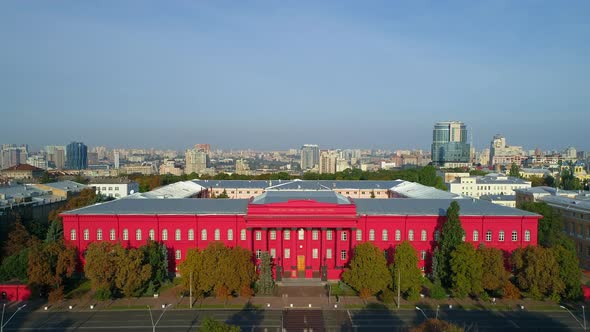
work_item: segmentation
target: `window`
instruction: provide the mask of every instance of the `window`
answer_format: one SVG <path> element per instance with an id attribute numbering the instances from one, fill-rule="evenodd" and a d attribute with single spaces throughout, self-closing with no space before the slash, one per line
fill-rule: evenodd
<path id="1" fill-rule="evenodd" d="M 137 229 L 136 232 L 136 240 L 140 241 L 142 237 L 142 234 L 141 229 Z"/>
<path id="2" fill-rule="evenodd" d="M 86 228 L 83 232 L 83 236 L 84 240 L 89 240 L 89 230 L 87 229 Z"/>
<path id="3" fill-rule="evenodd" d="M 129 234 L 128 229 L 124 229 L 123 232 L 123 240 L 127 241 L 128 239 L 129 241 Z"/>
<path id="4" fill-rule="evenodd" d="M 332 249 L 327 249 L 326 252 L 326 258 L 328 259 L 332 259 Z"/>
<path id="5" fill-rule="evenodd" d="M 374 229 L 370 229 L 369 234 L 369 239 L 370 241 L 374 241 L 375 239 L 375 233 Z"/>
<path id="6" fill-rule="evenodd" d="M 259 249 L 257 249 L 256 252 L 256 258 L 259 259 L 260 259 L 261 255 L 261 252 L 263 252 Z"/>
<path id="7" fill-rule="evenodd" d="M 312 240 L 318 240 L 319 236 L 318 230 L 312 230 Z"/>
<path id="8" fill-rule="evenodd" d="M 524 240 L 527 242 L 530 242 L 530 232 L 529 230 L 525 230 L 525 236 Z"/>
<path id="9" fill-rule="evenodd" d="M 383 231 L 382 229 L 382 241 L 388 241 L 388 232 L 385 228 Z"/>
<path id="10" fill-rule="evenodd" d="M 486 233 L 486 241 L 488 242 L 492 241 L 492 231 L 488 230 Z"/>
<path id="11" fill-rule="evenodd" d="M 305 230 L 303 229 L 299 229 L 298 234 L 298 239 L 300 240 L 304 240 L 305 232 Z"/>
<path id="12" fill-rule="evenodd" d="M 395 231 L 395 239 L 396 241 L 400 241 L 401 239 L 401 232 L 399 229 Z"/>
<path id="13" fill-rule="evenodd" d="M 423 250 L 421 252 L 421 260 L 425 260 L 426 258 L 426 252 L 427 251 Z"/>
<path id="14" fill-rule="evenodd" d="M 512 231 L 512 240 L 513 242 L 518 241 L 518 232 L 516 231 Z"/>
<path id="15" fill-rule="evenodd" d="M 194 241 L 194 231 L 193 229 L 189 229 L 188 234 L 188 238 L 190 241 Z"/>
<path id="16" fill-rule="evenodd" d="M 163 241 L 167 241 L 168 239 L 168 233 L 167 229 L 163 229 L 162 232 L 162 239 Z"/>
<path id="17" fill-rule="evenodd" d="M 288 258 L 286 259 L 290 258 L 290 250 L 291 249 L 288 248 L 284 249 L 284 258 Z"/>
<path id="18" fill-rule="evenodd" d="M 175 253 L 175 258 L 178 260 L 182 259 L 181 258 L 181 250 L 176 250 Z"/>
<path id="19" fill-rule="evenodd" d="M 346 260 L 347 256 L 347 254 L 346 250 L 341 250 L 341 260 Z"/>
<path id="20" fill-rule="evenodd" d="M 97 232 L 96 236 L 98 241 L 102 240 L 102 229 L 98 229 Z"/>
<path id="21" fill-rule="evenodd" d="M 326 239 L 328 240 L 332 240 L 332 230 L 327 230 L 326 233 Z"/>
<path id="22" fill-rule="evenodd" d="M 255 234 L 255 238 L 258 242 L 259 241 L 262 239 L 262 235 L 261 231 L 256 231 Z"/>
<path id="23" fill-rule="evenodd" d="M 312 257 L 313 259 L 317 259 L 318 257 L 318 250 L 317 248 L 313 248 L 312 251 Z"/>
<path id="24" fill-rule="evenodd" d="M 111 229 L 110 232 L 110 240 L 113 241 L 116 239 L 116 233 L 115 229 Z"/>
<path id="25" fill-rule="evenodd" d="M 175 232 L 175 239 L 176 241 L 180 241 L 181 239 L 181 231 L 180 229 L 176 229 Z"/>
<path id="26" fill-rule="evenodd" d="M 479 241 L 479 234 L 477 230 L 474 230 L 473 233 L 473 241 L 475 242 Z"/>
<path id="27" fill-rule="evenodd" d="M 285 230 L 284 233 L 284 240 L 290 240 L 290 230 Z"/>
<path id="28" fill-rule="evenodd" d="M 245 241 L 247 236 L 245 228 L 244 230 L 243 228 L 240 232 L 240 239 L 243 241 Z"/>
<path id="29" fill-rule="evenodd" d="M 500 241 L 504 241 L 505 235 L 504 231 L 500 231 L 499 233 L 498 240 Z"/>
<path id="30" fill-rule="evenodd" d="M 215 229 L 214 232 L 214 239 L 215 241 L 219 241 L 220 239 L 220 231 L 219 229 Z"/>
<path id="31" fill-rule="evenodd" d="M 270 250 L 270 254 L 271 258 L 274 258 L 272 259 L 276 258 L 276 249 L 272 248 Z"/>
<path id="32" fill-rule="evenodd" d="M 413 230 L 409 230 L 408 235 L 408 240 L 410 241 L 414 241 L 414 232 Z"/>
<path id="33" fill-rule="evenodd" d="M 341 234 L 341 239 L 342 241 L 346 241 L 347 239 L 347 233 L 346 231 L 342 231 Z"/>
<path id="34" fill-rule="evenodd" d="M 426 230 L 422 230 L 421 233 L 421 241 L 427 241 L 427 232 Z"/>
<path id="35" fill-rule="evenodd" d="M 201 232 L 201 240 L 207 240 L 207 230 L 205 229 L 204 228 Z"/>
<path id="36" fill-rule="evenodd" d="M 233 241 L 233 229 L 228 229 L 227 234 L 227 239 L 231 241 L 232 239 Z"/>
<path id="37" fill-rule="evenodd" d="M 155 233 L 154 229 L 150 229 L 149 232 L 149 236 L 150 240 L 154 241 L 155 239 Z"/>
<path id="38" fill-rule="evenodd" d="M 356 230 L 356 241 L 362 241 L 362 231 L 360 230 Z"/>
<path id="39" fill-rule="evenodd" d="M 440 238 L 440 231 L 438 230 L 437 229 L 434 233 L 434 240 L 438 242 Z"/>
<path id="40" fill-rule="evenodd" d="M 276 240 L 276 230 L 271 230 L 270 233 L 270 240 Z"/>

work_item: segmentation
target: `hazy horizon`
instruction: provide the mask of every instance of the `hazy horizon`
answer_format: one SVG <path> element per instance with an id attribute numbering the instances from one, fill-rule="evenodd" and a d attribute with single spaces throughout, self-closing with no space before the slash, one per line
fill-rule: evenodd
<path id="1" fill-rule="evenodd" d="M 114 1 L 92 2 L 67 1 L 39 2 L 5 1 L 0 4 L 0 36 L 4 43 L 0 58 L 0 108 L 4 125 L 0 133 L 0 143 L 28 143 L 33 147 L 82 141 L 91 146 L 184 149 L 198 143 L 209 143 L 214 148 L 231 149 L 284 150 L 312 142 L 326 148 L 430 149 L 433 125 L 437 121 L 456 120 L 465 121 L 476 148 L 488 147 L 494 134 L 504 134 L 509 145 L 520 145 L 527 149 L 560 150 L 568 146 L 590 151 L 588 136 L 590 69 L 590 23 L 590 2 L 547 3 L 535 1 L 503 2 L 372 1 L 359 3 L 294 1 L 290 2 L 178 2 Z"/>

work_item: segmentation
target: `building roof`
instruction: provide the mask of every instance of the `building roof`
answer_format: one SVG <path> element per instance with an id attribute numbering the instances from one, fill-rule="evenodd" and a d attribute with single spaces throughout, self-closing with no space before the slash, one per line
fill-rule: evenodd
<path id="1" fill-rule="evenodd" d="M 557 191 L 556 188 L 545 186 L 537 186 L 539 187 L 524 188 L 514 189 L 514 191 L 518 193 L 529 194 L 542 194 L 555 195 Z"/>
<path id="2" fill-rule="evenodd" d="M 462 196 L 452 193 L 441 190 L 435 188 L 412 182 L 400 180 L 396 180 L 394 186 L 390 188 L 391 191 L 396 193 L 402 196 L 407 198 L 434 199 L 436 198 L 445 199 L 462 198 Z"/>
<path id="3" fill-rule="evenodd" d="M 342 195 L 330 190 L 308 191 L 275 191 L 269 190 L 253 199 L 251 204 L 260 204 L 283 203 L 291 201 L 317 201 L 315 202 L 345 205 L 352 204 L 349 199 Z"/>
<path id="4" fill-rule="evenodd" d="M 446 211 L 453 200 L 460 204 L 460 215 L 469 216 L 537 216 L 536 214 L 517 209 L 494 204 L 488 201 L 472 199 L 460 199 L 456 200 L 450 199 L 356 199 L 357 214 L 362 215 L 385 215 L 446 216 Z"/>
<path id="5" fill-rule="evenodd" d="M 43 172 L 44 170 L 42 169 L 29 164 L 17 164 L 19 165 L 12 166 L 2 170 L 3 171 L 28 171 Z"/>
<path id="6" fill-rule="evenodd" d="M 536 168 L 522 168 L 521 167 L 520 172 L 526 173 L 545 174 L 549 174 L 551 173 L 548 169 Z"/>
<path id="7" fill-rule="evenodd" d="M 41 184 L 43 185 L 52 188 L 69 192 L 78 192 L 86 188 L 88 188 L 88 186 L 73 181 L 67 180 L 63 180 L 65 181 L 60 181 Z"/>
<path id="8" fill-rule="evenodd" d="M 109 177 L 103 177 L 101 178 L 92 178 L 89 183 L 90 185 L 105 184 L 125 184 L 134 183 L 135 181 L 122 177 L 115 178 Z"/>
<path id="9" fill-rule="evenodd" d="M 323 185 L 318 181 L 308 181 L 296 179 L 289 182 L 279 184 L 266 188 L 267 191 L 285 190 L 292 191 L 296 190 L 315 191 L 321 190 L 322 191 L 328 191 L 332 190 L 331 188 Z"/>
<path id="10" fill-rule="evenodd" d="M 263 189 L 268 187 L 272 185 L 272 183 L 282 183 L 281 180 L 272 181 L 260 180 L 192 180 L 192 182 L 202 186 L 206 188 L 259 188 Z M 282 182 L 290 182 L 282 180 Z"/>
<path id="11" fill-rule="evenodd" d="M 184 198 L 162 199 L 147 199 L 121 199 L 97 204 L 63 213 L 63 215 L 227 215 L 246 214 L 248 202 L 248 199 L 196 199 Z"/>
<path id="12" fill-rule="evenodd" d="M 478 198 L 481 199 L 489 201 L 514 201 L 516 200 L 516 196 L 514 195 L 483 195 Z"/>
<path id="13" fill-rule="evenodd" d="M 568 197 L 558 196 L 545 196 L 540 199 L 550 205 L 560 205 L 567 209 L 584 210 L 582 211 L 590 212 L 590 199 L 582 197 L 581 199 L 573 199 Z"/>
<path id="14" fill-rule="evenodd" d="M 160 187 L 148 192 L 135 194 L 124 197 L 124 199 L 161 199 L 184 198 L 188 198 L 196 195 L 202 191 L 204 187 L 192 181 L 182 181 Z"/>

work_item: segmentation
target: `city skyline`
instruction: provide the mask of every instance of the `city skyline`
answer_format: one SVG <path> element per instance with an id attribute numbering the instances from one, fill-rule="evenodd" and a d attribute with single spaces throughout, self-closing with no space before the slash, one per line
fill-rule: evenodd
<path id="1" fill-rule="evenodd" d="M 81 141 L 91 146 L 171 148 L 181 150 L 201 140 L 221 148 L 270 150 L 293 148 L 309 142 L 327 147 L 398 148 L 429 149 L 433 122 L 459 120 L 467 125 L 477 149 L 486 147 L 497 132 L 509 138 L 513 145 L 559 150 L 571 145 L 581 150 L 590 150 L 583 119 L 590 105 L 584 93 L 590 81 L 589 46 L 582 42 L 590 30 L 586 23 L 590 5 L 581 1 L 565 6 L 529 2 L 445 5 L 434 3 L 376 3 L 365 5 L 301 2 L 288 4 L 254 3 L 144 4 L 111 2 L 96 4 L 69 2 L 29 5 L 14 1 L 0 4 L 0 34 L 6 42 L 0 63 L 0 109 L 11 124 L 0 131 L 0 142 L 27 142 L 33 146 Z"/>

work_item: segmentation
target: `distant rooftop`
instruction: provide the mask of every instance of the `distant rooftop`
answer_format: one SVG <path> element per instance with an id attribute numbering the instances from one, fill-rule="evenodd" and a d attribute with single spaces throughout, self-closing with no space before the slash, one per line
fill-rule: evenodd
<path id="1" fill-rule="evenodd" d="M 261 204 L 282 203 L 290 201 L 314 201 L 323 203 L 327 203 L 345 205 L 352 204 L 349 199 L 342 195 L 330 190 L 312 191 L 275 191 L 269 190 L 253 199 L 251 204 Z"/>
<path id="2" fill-rule="evenodd" d="M 19 165 L 12 166 L 2 170 L 3 171 L 33 171 L 40 172 L 45 171 L 42 169 L 29 164 L 17 164 Z"/>
<path id="3" fill-rule="evenodd" d="M 582 211 L 589 212 L 590 210 L 590 198 L 585 198 L 581 197 L 574 199 L 568 197 L 556 196 L 545 196 L 540 199 L 550 205 L 559 205 L 569 209 L 584 210 Z"/>
<path id="4" fill-rule="evenodd" d="M 67 180 L 63 180 L 65 181 L 60 181 L 48 183 L 40 184 L 48 187 L 66 191 L 71 192 L 78 192 L 86 188 L 88 188 L 88 186 L 73 181 Z"/>
<path id="5" fill-rule="evenodd" d="M 191 181 L 182 181 L 160 187 L 148 192 L 135 194 L 124 197 L 123 199 L 165 199 L 184 198 L 188 198 L 196 195 L 201 192 L 205 188 L 200 185 Z"/>
<path id="6" fill-rule="evenodd" d="M 462 196 L 456 194 L 441 190 L 431 187 L 422 185 L 418 183 L 407 181 L 400 180 L 396 180 L 394 186 L 390 189 L 391 191 L 408 198 L 413 198 L 434 199 L 436 198 L 445 199 L 462 198 Z"/>
<path id="7" fill-rule="evenodd" d="M 480 199 L 490 201 L 514 201 L 516 200 L 516 196 L 514 195 L 483 195 L 478 198 Z"/>
<path id="8" fill-rule="evenodd" d="M 121 199 L 98 204 L 62 213 L 65 215 L 226 215 L 245 214 L 247 210 L 248 200 L 244 199 L 188 199 L 184 198 L 166 199 Z"/>

